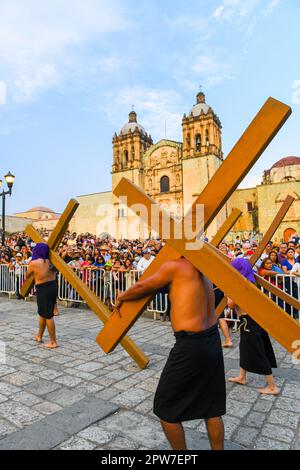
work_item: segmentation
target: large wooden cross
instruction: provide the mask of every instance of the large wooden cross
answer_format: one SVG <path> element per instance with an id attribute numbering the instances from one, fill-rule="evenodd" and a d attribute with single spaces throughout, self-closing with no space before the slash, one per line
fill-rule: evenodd
<path id="1" fill-rule="evenodd" d="M 103 304 L 100 300 L 65 262 L 55 251 L 60 243 L 64 235 L 69 223 L 79 204 L 76 200 L 71 200 L 59 220 L 47 243 L 50 249 L 50 261 L 85 301 L 90 308 L 104 324 L 109 320 L 111 313 L 105 304 Z M 145 368 L 150 360 L 133 341 L 128 337 L 124 337 L 121 343 L 122 346 L 141 368 Z M 26 232 L 32 239 L 35 243 L 46 242 L 32 225 L 26 226 Z M 33 277 L 29 276 L 26 280 L 21 290 L 21 294 L 24 298 L 29 294 L 34 282 Z"/>
<path id="2" fill-rule="evenodd" d="M 168 238 L 167 243 L 143 275 L 145 279 L 156 271 L 163 262 L 169 259 L 177 259 L 182 255 L 187 259 L 232 298 L 279 342 L 292 352 L 294 347 L 294 342 L 300 338 L 300 326 L 253 285 L 248 282 L 231 266 L 222 257 L 217 249 L 204 242 L 202 249 L 197 251 L 185 248 L 190 241 L 183 236 L 182 239 Z M 291 108 L 270 97 L 244 133 L 233 149 L 193 205 L 188 216 L 192 216 L 196 208 L 196 204 L 204 204 L 204 231 L 255 162 L 291 113 Z M 106 353 L 112 351 L 126 332 L 131 328 L 149 300 L 149 296 L 145 298 L 125 303 L 121 306 L 121 317 L 115 312 L 97 337 L 97 341 Z M 123 178 L 116 187 L 114 193 L 119 197 L 126 196 L 128 207 L 143 203 L 148 212 L 148 217 L 145 221 L 149 225 L 151 210 L 155 202 L 129 181 Z M 171 234 L 175 233 L 175 222 L 171 219 Z"/>

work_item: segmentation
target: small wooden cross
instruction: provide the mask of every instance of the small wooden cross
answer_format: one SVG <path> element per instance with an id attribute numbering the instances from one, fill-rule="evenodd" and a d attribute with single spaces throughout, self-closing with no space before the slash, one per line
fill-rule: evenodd
<path id="1" fill-rule="evenodd" d="M 100 300 L 76 274 L 55 251 L 63 237 L 67 227 L 79 204 L 78 202 L 72 199 L 69 203 L 59 220 L 47 243 L 50 249 L 50 253 L 49 257 L 50 261 L 85 301 L 90 308 L 98 317 L 104 323 L 109 320 L 111 313 L 107 307 Z M 124 337 L 121 344 L 127 352 L 141 368 L 145 368 L 150 360 L 129 337 Z M 32 225 L 27 225 L 26 231 L 33 241 L 37 243 L 46 242 Z M 25 282 L 21 290 L 21 294 L 24 298 L 29 294 L 34 282 L 33 278 L 31 275 Z"/>
<path id="2" fill-rule="evenodd" d="M 282 205 L 274 219 L 257 248 L 249 260 L 250 264 L 254 266 L 262 254 L 269 241 L 271 240 L 278 227 L 288 211 L 294 201 L 294 197 L 288 195 Z M 293 305 L 300 310 L 300 304 L 295 298 L 290 296 L 272 284 L 266 281 L 260 276 L 256 275 L 256 280 L 261 286 L 263 283 L 265 288 L 268 284 L 268 290 L 278 297 Z M 225 308 L 227 303 L 226 299 L 222 299 L 216 309 L 217 316 L 221 314 Z"/>

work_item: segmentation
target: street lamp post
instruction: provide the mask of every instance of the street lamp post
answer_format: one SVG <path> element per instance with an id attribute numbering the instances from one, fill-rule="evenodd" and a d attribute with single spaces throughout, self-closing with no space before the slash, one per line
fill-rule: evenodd
<path id="1" fill-rule="evenodd" d="M 15 176 L 9 172 L 4 176 L 8 189 L 7 191 L 3 190 L 0 194 L 2 197 L 2 246 L 5 246 L 5 203 L 6 195 L 11 195 L 14 182 Z M 0 189 L 2 185 L 2 180 L 0 178 Z"/>

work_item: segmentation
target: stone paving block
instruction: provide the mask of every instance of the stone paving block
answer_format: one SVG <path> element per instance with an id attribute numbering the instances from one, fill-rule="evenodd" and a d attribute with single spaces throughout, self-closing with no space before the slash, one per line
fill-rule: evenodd
<path id="1" fill-rule="evenodd" d="M 63 409 L 62 408 L 62 407 L 54 403 L 46 401 L 42 401 L 42 402 L 32 407 L 36 410 L 44 415 L 49 415 L 57 412 Z"/>
<path id="2" fill-rule="evenodd" d="M 0 416 L 4 418 L 12 423 L 16 426 L 21 427 L 31 424 L 43 418 L 42 414 L 20 403 L 14 401 L 5 402 L 0 405 Z"/>
<path id="3" fill-rule="evenodd" d="M 116 450 L 133 450 L 137 449 L 138 445 L 131 440 L 123 437 L 117 437 L 114 439 L 105 446 L 105 449 Z M 103 447 L 97 447 L 96 451 L 97 450 L 103 450 Z"/>
<path id="4" fill-rule="evenodd" d="M 239 419 L 230 416 L 225 415 L 223 418 L 225 430 L 225 439 L 230 440 L 231 440 L 232 435 L 239 425 L 240 423 Z"/>
<path id="5" fill-rule="evenodd" d="M 149 377 L 149 378 L 137 384 L 136 387 L 142 389 L 152 392 L 155 392 L 158 384 L 158 380 L 157 378 Z"/>
<path id="6" fill-rule="evenodd" d="M 262 413 L 255 411 L 253 411 L 248 414 L 246 419 L 245 422 L 247 426 L 258 428 L 261 428 L 266 417 L 267 416 L 263 413 Z"/>
<path id="7" fill-rule="evenodd" d="M 268 422 L 274 424 L 283 425 L 287 427 L 289 427 L 293 429 L 297 429 L 299 423 L 300 417 L 300 415 L 295 413 L 281 410 L 277 409 L 273 409 L 275 410 L 272 410 L 268 418 Z"/>
<path id="8" fill-rule="evenodd" d="M 251 409 L 251 404 L 243 402 L 242 402 L 228 398 L 226 403 L 227 415 L 231 415 L 231 416 L 239 418 L 243 418 Z"/>
<path id="9" fill-rule="evenodd" d="M 65 371 L 66 374 L 71 375 L 75 375 L 75 376 L 85 380 L 92 380 L 96 378 L 96 375 L 93 374 L 88 372 L 84 372 L 68 368 L 66 368 Z"/>
<path id="10" fill-rule="evenodd" d="M 6 375 L 3 379 L 4 381 L 17 386 L 20 386 L 28 384 L 36 380 L 36 378 L 32 375 L 22 372 L 15 372 L 15 373 L 8 375 Z"/>
<path id="11" fill-rule="evenodd" d="M 234 442 L 236 442 L 241 445 L 250 449 L 255 441 L 255 440 L 259 433 L 259 430 L 254 428 L 246 427 L 240 427 L 236 432 L 233 437 Z"/>
<path id="12" fill-rule="evenodd" d="M 0 377 L 7 376 L 5 375 L 11 374 L 17 371 L 16 370 L 16 369 L 7 365 L 3 364 L 0 363 Z"/>
<path id="13" fill-rule="evenodd" d="M 184 428 L 187 429 L 199 429 L 201 422 L 201 420 L 197 419 L 199 420 L 195 420 L 185 421 L 184 424 Z M 152 404 L 152 409 L 153 407 L 153 402 L 151 402 Z"/>
<path id="14" fill-rule="evenodd" d="M 76 436 L 69 439 L 63 443 L 59 445 L 56 449 L 65 450 L 91 450 L 95 449 L 96 445 L 91 442 L 79 437 Z"/>
<path id="15" fill-rule="evenodd" d="M 36 395 L 41 396 L 45 395 L 58 389 L 61 386 L 58 384 L 53 382 L 47 381 L 43 379 L 39 379 L 39 380 L 33 382 L 25 386 L 24 388 L 27 392 L 32 393 Z"/>
<path id="16" fill-rule="evenodd" d="M 300 382 L 297 384 L 291 384 L 293 383 L 287 384 L 285 385 L 281 393 L 282 397 L 287 397 L 295 399 L 300 400 Z"/>
<path id="17" fill-rule="evenodd" d="M 135 407 L 135 411 L 144 414 L 146 414 L 153 410 L 153 400 L 149 400 L 147 399 Z M 186 426 L 186 423 L 185 424 Z"/>
<path id="18" fill-rule="evenodd" d="M 90 382 L 85 382 L 76 387 L 76 391 L 85 395 L 94 394 L 102 390 L 103 390 L 104 386 Z"/>
<path id="19" fill-rule="evenodd" d="M 14 432 L 18 429 L 18 428 L 8 421 L 4 420 L 5 419 L 0 418 L 0 439 L 4 438 L 5 436 Z"/>
<path id="20" fill-rule="evenodd" d="M 49 370 L 45 370 L 37 372 L 36 375 L 41 378 L 50 381 L 55 379 L 63 375 L 63 373 L 64 372 L 55 370 L 47 369 Z"/>
<path id="21" fill-rule="evenodd" d="M 91 426 L 80 432 L 77 436 L 102 445 L 107 444 L 111 441 L 116 437 L 116 434 L 105 430 L 98 426 Z"/>
<path id="22" fill-rule="evenodd" d="M 0 393 L 0 403 L 2 403 L 8 400 L 8 397 L 4 395 L 1 395 Z"/>
<path id="23" fill-rule="evenodd" d="M 152 394 L 151 392 L 139 389 L 131 389 L 121 393 L 117 396 L 112 399 L 112 402 L 120 406 L 123 406 L 127 408 L 132 408 L 136 406 L 147 398 Z"/>
<path id="24" fill-rule="evenodd" d="M 269 412 L 273 405 L 273 403 L 269 401 L 263 400 L 258 399 L 258 400 L 254 405 L 253 410 L 256 411 L 265 413 Z"/>
<path id="25" fill-rule="evenodd" d="M 75 390 L 70 389 L 66 388 L 63 387 L 50 393 L 43 397 L 49 401 L 53 402 L 63 407 L 69 406 L 83 399 L 84 398 L 84 394 L 83 393 L 79 393 Z"/>
<path id="26" fill-rule="evenodd" d="M 132 375 L 132 372 L 131 372 L 124 370 L 114 370 L 106 375 L 106 377 L 111 378 L 116 380 L 114 381 L 120 381 Z"/>
<path id="27" fill-rule="evenodd" d="M 100 364 L 96 362 L 88 362 L 77 366 L 76 369 L 77 369 L 84 372 L 92 372 L 103 367 L 102 364 Z"/>
<path id="28" fill-rule="evenodd" d="M 285 397 L 278 397 L 275 403 L 275 408 L 278 408 L 287 411 L 295 412 L 296 413 L 300 413 L 300 403 L 299 399 L 297 402 L 297 400 Z"/>
<path id="29" fill-rule="evenodd" d="M 41 398 L 33 394 L 23 391 L 14 395 L 13 400 L 28 406 L 30 407 L 35 405 L 41 402 L 42 400 Z"/>
<path id="30" fill-rule="evenodd" d="M 100 376 L 93 380 L 93 382 L 94 382 L 105 387 L 108 387 L 116 383 L 116 380 L 105 376 Z"/>
<path id="31" fill-rule="evenodd" d="M 14 385 L 3 382 L 0 382 L 0 394 L 8 397 L 14 395 L 14 394 L 19 392 L 23 390 L 19 387 L 14 386 Z"/>
<path id="32" fill-rule="evenodd" d="M 131 411 L 121 411 L 101 421 L 99 425 L 103 428 L 121 435 L 126 438 L 134 441 L 138 446 L 144 446 L 149 449 L 158 449 L 162 442 L 165 442 L 165 438 L 161 428 L 160 423 L 151 419 L 150 418 Z"/>
<path id="33" fill-rule="evenodd" d="M 261 432 L 262 436 L 263 436 L 276 440 L 285 442 L 290 443 L 292 442 L 295 436 L 295 432 L 290 429 L 286 428 L 284 428 L 281 426 L 270 424 L 265 424 L 262 429 Z"/>
<path id="34" fill-rule="evenodd" d="M 242 402 L 251 403 L 255 403 L 259 395 L 257 391 L 252 389 L 245 386 L 240 386 L 238 385 L 230 391 L 228 395 L 228 398 Z"/>
<path id="35" fill-rule="evenodd" d="M 55 379 L 54 382 L 65 386 L 68 387 L 72 387 L 70 388 L 77 386 L 81 383 L 84 382 L 80 378 L 68 375 L 64 375 Z"/>
<path id="36" fill-rule="evenodd" d="M 104 400 L 109 400 L 114 397 L 118 395 L 120 392 L 119 390 L 113 387 L 109 387 L 105 389 L 104 389 L 101 391 L 96 393 L 95 396 L 100 398 Z"/>
<path id="37" fill-rule="evenodd" d="M 258 450 L 287 450 L 291 449 L 289 444 L 274 440 L 263 437 L 259 437 L 256 442 L 254 448 Z"/>
<path id="38" fill-rule="evenodd" d="M 125 391 L 134 387 L 137 383 L 135 379 L 127 378 L 129 379 L 120 380 L 122 381 L 114 383 L 114 387 L 119 390 L 121 391 Z"/>

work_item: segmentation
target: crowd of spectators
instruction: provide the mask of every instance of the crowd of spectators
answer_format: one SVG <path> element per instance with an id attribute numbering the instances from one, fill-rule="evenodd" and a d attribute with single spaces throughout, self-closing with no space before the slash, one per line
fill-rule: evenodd
<path id="1" fill-rule="evenodd" d="M 58 253 L 67 264 L 82 275 L 83 279 L 87 282 L 89 271 L 101 271 L 104 289 L 110 288 L 108 284 L 112 277 L 119 290 L 128 288 L 137 279 L 125 274 L 135 271 L 143 272 L 153 260 L 163 246 L 165 242 L 159 239 L 150 239 L 145 241 L 137 240 L 118 240 L 111 238 L 101 238 L 89 233 L 76 234 L 67 231 L 58 248 Z M 256 264 L 256 268 L 259 274 L 274 283 L 274 278 L 279 277 L 275 284 L 280 286 L 280 275 L 291 274 L 300 279 L 300 237 L 295 233 L 289 242 L 270 241 L 265 250 Z M 24 232 L 6 238 L 5 246 L 0 246 L 0 264 L 9 266 L 10 270 L 18 271 L 22 265 L 29 264 L 35 243 Z M 228 242 L 224 239 L 217 248 L 232 259 L 240 257 L 250 258 L 258 246 L 258 242 L 249 233 L 248 237 L 237 236 L 234 241 Z M 297 295 L 293 291 L 294 287 L 290 285 L 290 294 Z M 47 239 L 48 233 L 42 233 Z M 109 276 L 104 274 L 111 272 Z"/>

